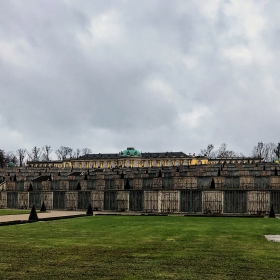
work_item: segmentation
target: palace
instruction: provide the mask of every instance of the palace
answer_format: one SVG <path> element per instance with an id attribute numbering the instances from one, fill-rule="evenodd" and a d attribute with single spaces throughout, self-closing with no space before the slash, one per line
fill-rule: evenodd
<path id="1" fill-rule="evenodd" d="M 243 157 L 221 158 L 210 159 L 204 156 L 197 156 L 190 154 L 188 155 L 182 152 L 146 152 L 142 153 L 132 147 L 128 147 L 127 149 L 119 153 L 105 154 L 88 154 L 81 156 L 78 158 L 67 158 L 63 160 L 51 161 L 29 161 L 26 166 L 33 167 L 44 167 L 65 168 L 86 169 L 99 168 L 103 169 L 126 168 L 141 168 L 164 167 L 170 167 L 189 166 L 209 164 L 228 163 L 256 163 L 262 160 L 259 158 Z"/>

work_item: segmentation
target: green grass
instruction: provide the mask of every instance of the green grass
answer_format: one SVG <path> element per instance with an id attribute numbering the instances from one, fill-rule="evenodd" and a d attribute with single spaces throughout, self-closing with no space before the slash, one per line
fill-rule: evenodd
<path id="1" fill-rule="evenodd" d="M 173 217 L 113 216 L 94 216 L 87 217 L 19 225 L 0 227 L 0 279 L 128 279 L 279 279 L 280 271 L 280 243 L 266 241 L 263 234 L 280 234 L 280 219 L 248 218 Z"/>
<path id="2" fill-rule="evenodd" d="M 27 210 L 13 209 L 0 209 L 0 216 L 6 215 L 10 215 L 25 214 L 29 214 L 31 210 Z"/>

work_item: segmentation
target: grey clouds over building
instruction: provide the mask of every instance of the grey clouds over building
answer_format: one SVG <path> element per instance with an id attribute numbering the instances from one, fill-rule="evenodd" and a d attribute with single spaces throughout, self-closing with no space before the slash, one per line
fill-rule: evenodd
<path id="1" fill-rule="evenodd" d="M 280 141 L 278 130 L 279 124 L 279 77 L 280 1 L 222 1 L 210 0 L 192 1 L 166 0 L 136 1 L 50 1 L 19 1 L 0 1 L 0 148 L 10 152 L 22 148 L 30 149 L 34 146 L 51 145 L 54 150 L 62 145 L 74 148 L 89 147 L 94 153 L 118 152 L 131 145 L 142 151 L 159 152 L 171 151 L 198 152 L 212 142 L 216 149 L 222 143 L 227 143 L 229 149 L 248 155 L 259 141 L 276 143 Z"/>

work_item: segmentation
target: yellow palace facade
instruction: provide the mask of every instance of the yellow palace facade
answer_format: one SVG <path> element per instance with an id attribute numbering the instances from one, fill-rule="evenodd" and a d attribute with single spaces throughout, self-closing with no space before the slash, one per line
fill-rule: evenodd
<path id="1" fill-rule="evenodd" d="M 43 167 L 66 168 L 76 168 L 81 169 L 100 168 L 104 169 L 119 168 L 140 168 L 163 167 L 182 166 L 208 164 L 208 159 L 203 156 L 187 155 L 182 152 L 170 152 L 152 153 L 148 152 L 142 153 L 132 147 L 128 147 L 127 149 L 119 153 L 107 154 L 87 154 L 82 156 L 78 158 L 73 158 L 56 161 L 28 162 L 28 167 Z"/>

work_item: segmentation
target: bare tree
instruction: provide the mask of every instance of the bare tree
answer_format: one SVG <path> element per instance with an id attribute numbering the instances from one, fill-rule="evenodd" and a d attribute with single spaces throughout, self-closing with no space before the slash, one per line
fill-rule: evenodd
<path id="1" fill-rule="evenodd" d="M 236 153 L 230 150 L 227 150 L 227 144 L 223 143 L 222 143 L 218 151 L 217 152 L 216 157 L 221 158 L 232 157 L 236 156 Z"/>
<path id="2" fill-rule="evenodd" d="M 2 169 L 5 165 L 5 160 L 6 162 L 5 158 L 5 154 L 4 150 L 0 149 L 0 166 Z"/>
<path id="3" fill-rule="evenodd" d="M 56 154 L 59 160 L 63 160 L 67 158 L 71 158 L 72 156 L 73 149 L 69 147 L 61 146 L 60 147 L 60 148 L 55 151 Z"/>
<path id="4" fill-rule="evenodd" d="M 256 157 L 263 158 L 264 154 L 264 146 L 263 142 L 258 142 L 257 146 L 254 146 L 252 153 L 252 156 Z"/>
<path id="5" fill-rule="evenodd" d="M 266 156 L 266 161 L 269 162 L 273 161 L 273 157 L 274 158 L 276 154 L 275 152 L 276 148 L 276 145 L 274 143 L 270 142 L 266 144 L 266 151 L 267 149 Z"/>
<path id="6" fill-rule="evenodd" d="M 268 162 L 272 160 L 275 154 L 276 146 L 274 143 L 267 143 L 259 142 L 256 147 L 255 145 L 252 152 L 252 156 L 255 157 L 262 158 L 263 161 Z"/>
<path id="7" fill-rule="evenodd" d="M 39 148 L 35 146 L 34 147 L 31 151 L 32 152 L 27 152 L 29 160 L 34 161 L 40 161 L 42 153 L 42 152 L 41 148 Z"/>
<path id="8" fill-rule="evenodd" d="M 74 158 L 78 158 L 80 155 L 81 151 L 78 147 L 76 150 L 76 151 L 73 152 L 72 157 Z"/>
<path id="9" fill-rule="evenodd" d="M 83 148 L 82 151 L 82 155 L 84 155 L 92 153 L 91 149 L 87 148 Z"/>
<path id="10" fill-rule="evenodd" d="M 278 159 L 280 158 L 280 144 L 279 142 L 277 146 L 274 150 L 274 152 Z"/>
<path id="11" fill-rule="evenodd" d="M 80 155 L 83 155 L 88 154 L 92 152 L 91 149 L 87 148 L 79 149 L 78 147 L 75 152 L 73 154 L 73 158 L 79 158 Z"/>
<path id="12" fill-rule="evenodd" d="M 213 152 L 214 146 L 213 144 L 209 144 L 206 149 L 201 149 L 200 154 L 202 156 L 211 157 L 215 157 L 215 153 Z"/>
<path id="13" fill-rule="evenodd" d="M 8 152 L 5 157 L 5 163 L 14 162 L 12 163 L 16 164 L 18 163 L 18 159 L 16 155 L 15 156 L 14 152 Z"/>
<path id="14" fill-rule="evenodd" d="M 20 167 L 21 167 L 23 166 L 23 162 L 26 155 L 26 149 L 19 149 L 16 151 L 19 161 Z"/>
<path id="15" fill-rule="evenodd" d="M 51 159 L 50 160 L 50 155 L 52 151 L 51 146 L 46 145 L 42 147 L 42 160 L 46 161 L 50 161 Z"/>

